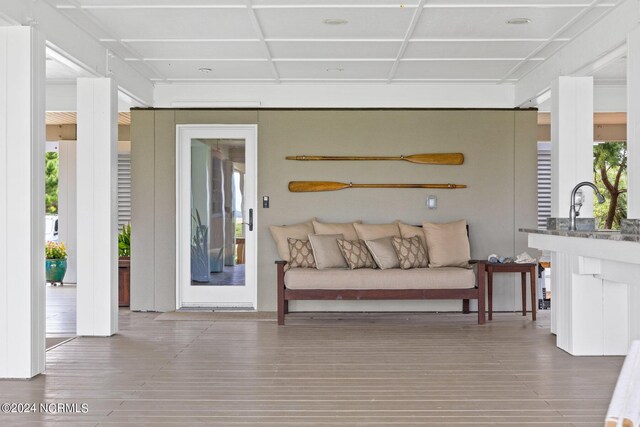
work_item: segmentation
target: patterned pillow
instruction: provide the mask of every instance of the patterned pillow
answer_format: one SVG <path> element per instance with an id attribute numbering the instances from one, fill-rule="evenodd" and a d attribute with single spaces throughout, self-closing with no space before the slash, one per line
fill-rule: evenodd
<path id="1" fill-rule="evenodd" d="M 428 267 L 426 251 L 418 235 L 410 238 L 392 237 L 392 244 L 398 256 L 401 269 L 421 268 Z"/>
<path id="2" fill-rule="evenodd" d="M 287 238 L 288 241 L 290 257 L 289 265 L 293 268 L 316 268 L 316 265 L 310 241 L 291 238 Z"/>
<path id="3" fill-rule="evenodd" d="M 369 268 L 375 268 L 375 263 L 369 251 L 366 246 L 364 241 L 360 240 L 352 240 L 338 239 L 337 242 L 341 252 L 348 264 L 350 269 Z"/>

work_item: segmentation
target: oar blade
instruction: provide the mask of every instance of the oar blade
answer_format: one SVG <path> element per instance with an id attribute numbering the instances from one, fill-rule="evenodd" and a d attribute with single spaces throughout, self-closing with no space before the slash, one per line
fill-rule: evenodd
<path id="1" fill-rule="evenodd" d="M 411 155 L 403 157 L 404 160 L 414 163 L 423 164 L 446 165 L 459 165 L 464 163 L 464 155 L 461 153 L 431 153 L 427 154 L 419 154 Z"/>
<path id="2" fill-rule="evenodd" d="M 349 187 L 351 185 L 344 183 L 339 182 L 323 181 L 290 181 L 288 187 L 290 192 L 313 192 L 330 191 L 334 191 L 344 189 Z"/>

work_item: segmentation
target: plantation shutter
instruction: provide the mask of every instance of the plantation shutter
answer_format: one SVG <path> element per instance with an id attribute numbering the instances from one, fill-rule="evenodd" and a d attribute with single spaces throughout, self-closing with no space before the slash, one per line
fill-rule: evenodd
<path id="1" fill-rule="evenodd" d="M 118 227 L 121 231 L 123 225 L 125 225 L 131 222 L 131 153 L 118 153 Z"/>
<path id="2" fill-rule="evenodd" d="M 546 228 L 546 221 L 551 215 L 551 144 L 547 142 L 538 142 L 537 169 L 537 182 L 538 204 L 538 228 Z"/>

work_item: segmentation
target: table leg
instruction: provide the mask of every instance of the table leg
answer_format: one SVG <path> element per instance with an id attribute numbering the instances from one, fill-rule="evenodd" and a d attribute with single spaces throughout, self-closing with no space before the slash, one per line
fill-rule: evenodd
<path id="1" fill-rule="evenodd" d="M 522 315 L 526 317 L 526 272 L 521 272 L 521 278 L 522 298 Z"/>
<path id="2" fill-rule="evenodd" d="M 493 267 L 490 265 L 487 266 L 487 270 L 488 298 L 488 320 L 492 320 L 492 309 L 493 311 L 492 304 L 493 282 Z"/>
<path id="3" fill-rule="evenodd" d="M 536 267 L 532 266 L 530 269 L 531 296 L 531 305 L 532 317 L 532 321 L 536 321 Z"/>

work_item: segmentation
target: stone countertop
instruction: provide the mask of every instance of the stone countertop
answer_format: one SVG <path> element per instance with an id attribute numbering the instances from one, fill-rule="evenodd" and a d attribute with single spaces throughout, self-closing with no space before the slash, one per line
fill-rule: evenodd
<path id="1" fill-rule="evenodd" d="M 580 231 L 558 230 L 535 229 L 529 228 L 522 228 L 518 231 L 523 232 L 548 235 L 583 238 L 598 239 L 619 241 L 640 242 L 640 234 L 623 234 L 618 231 Z"/>

